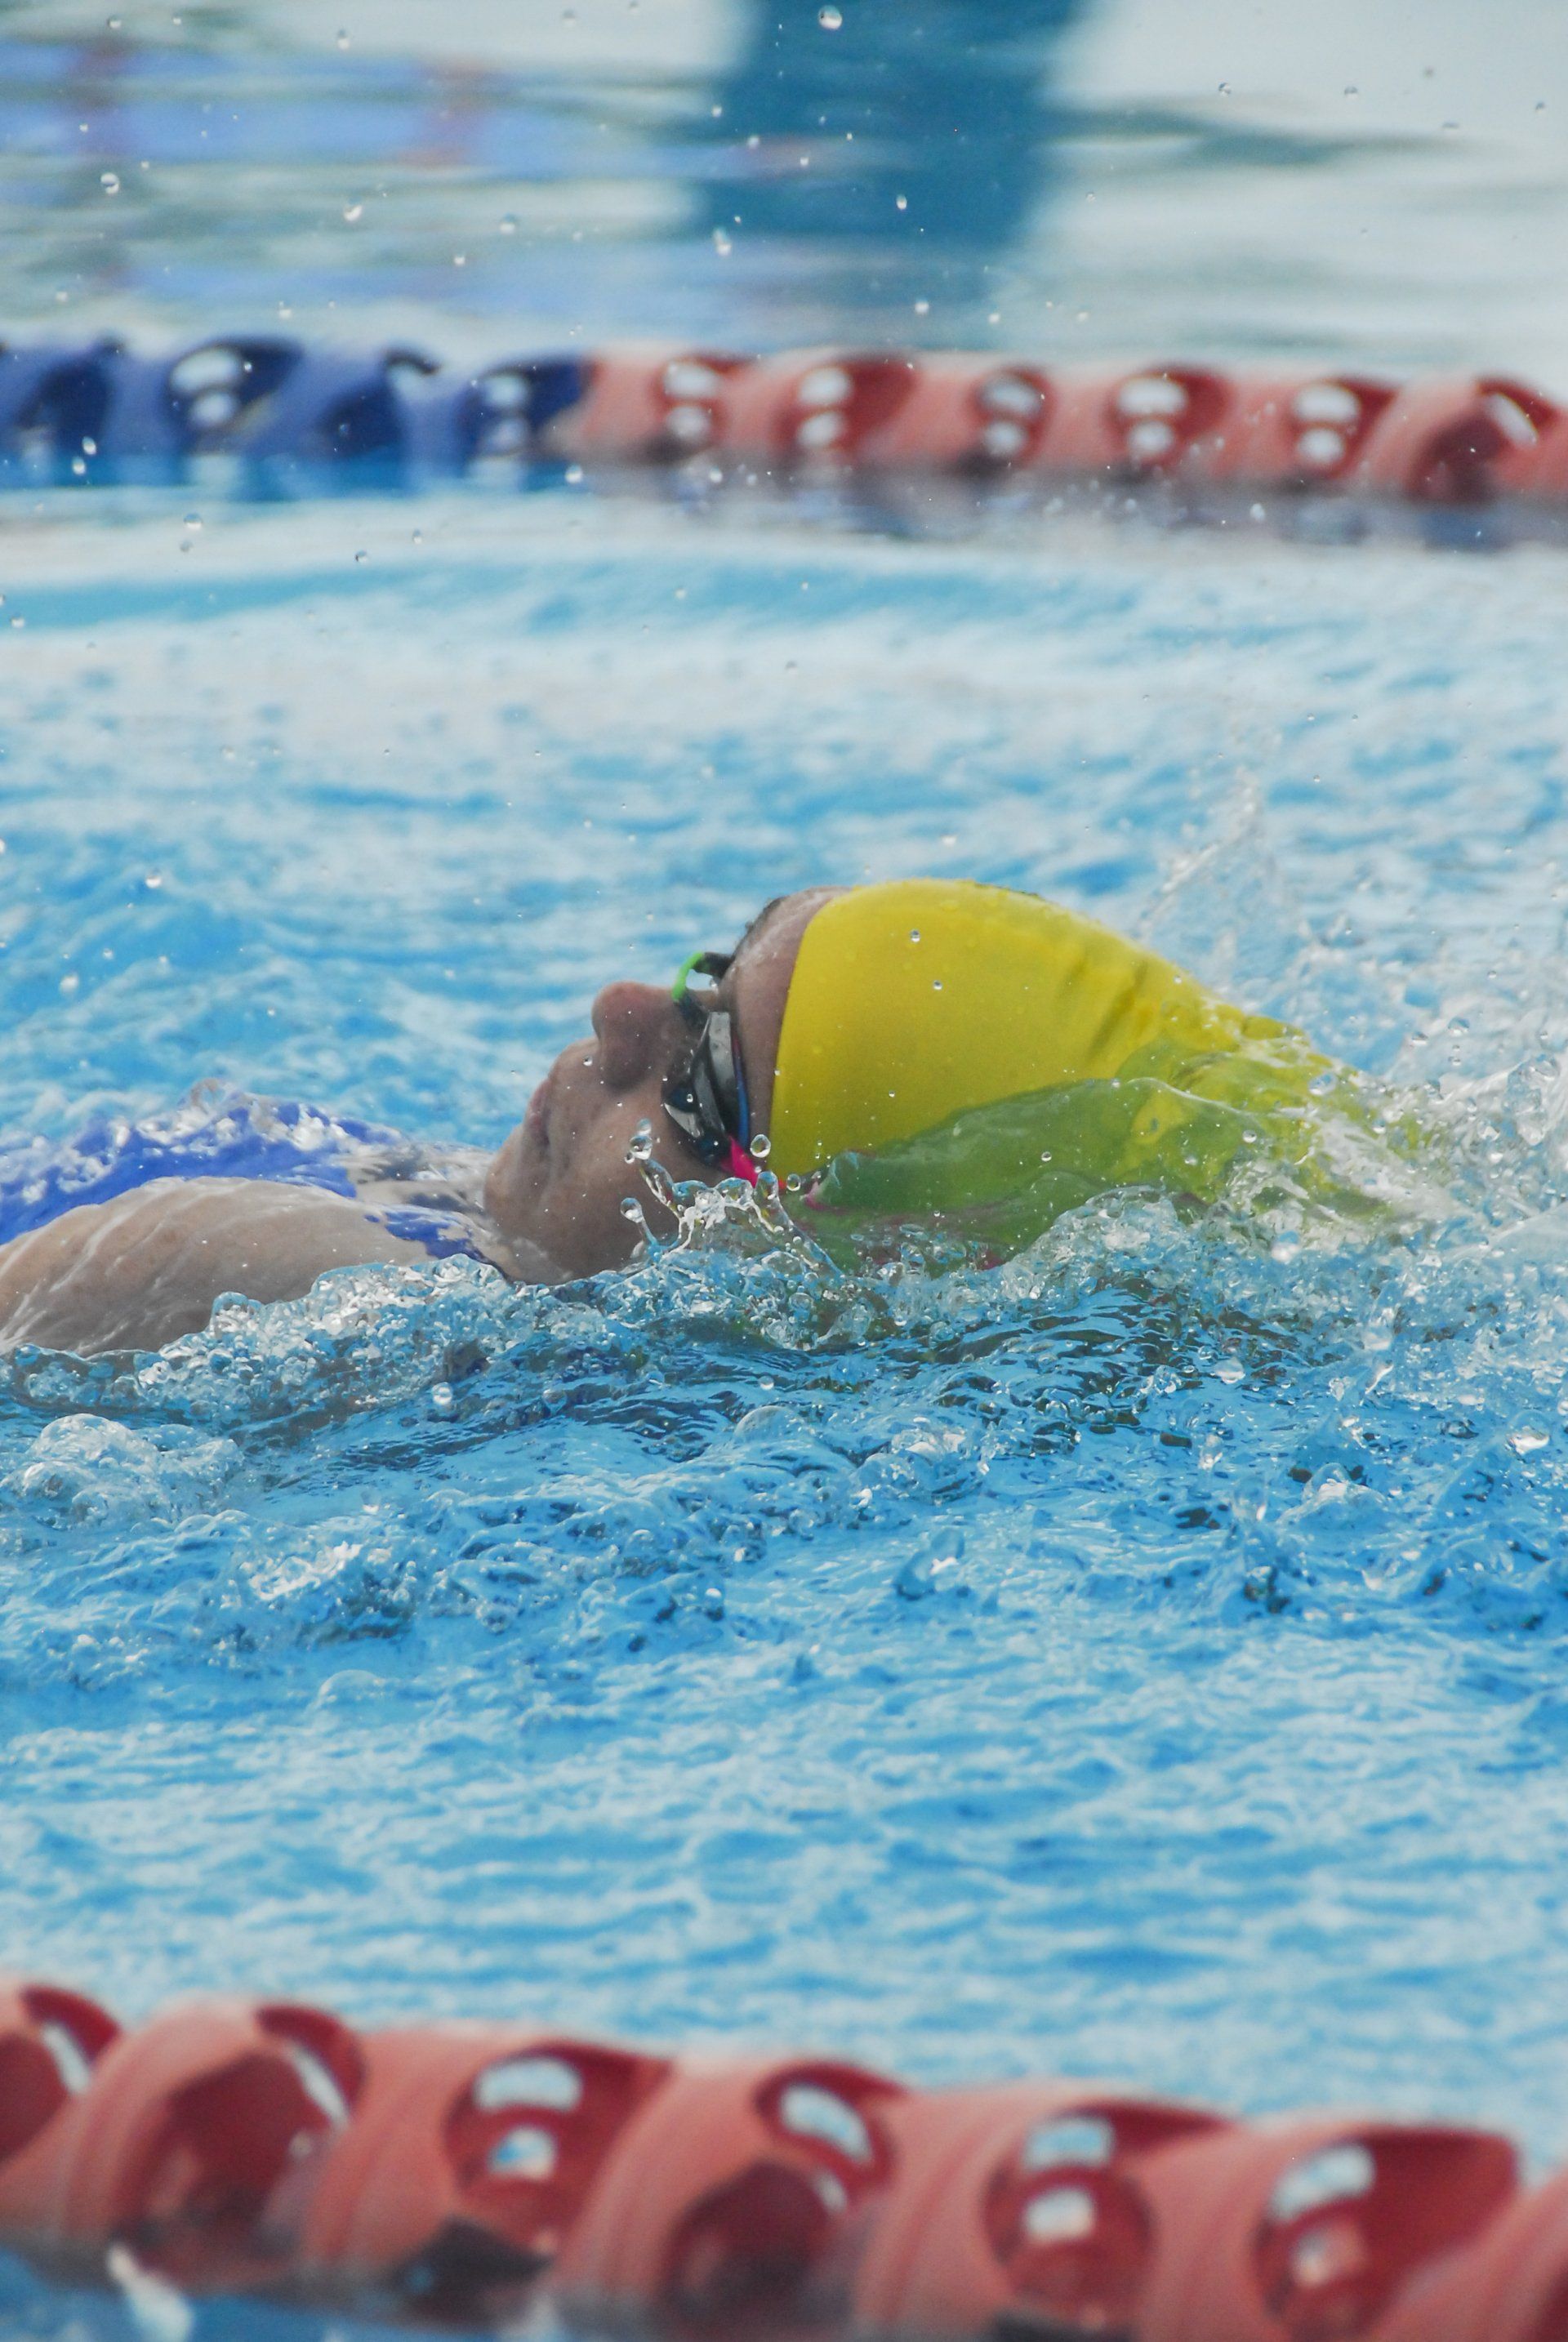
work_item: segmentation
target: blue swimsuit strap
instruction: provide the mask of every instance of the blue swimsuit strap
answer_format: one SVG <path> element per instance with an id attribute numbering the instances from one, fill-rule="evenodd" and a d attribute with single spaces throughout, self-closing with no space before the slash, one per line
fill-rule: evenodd
<path id="1" fill-rule="evenodd" d="M 464 1257 L 494 1265 L 488 1254 L 479 1246 L 464 1220 L 457 1214 L 443 1214 L 422 1208 L 393 1206 L 375 1210 L 372 1216 L 394 1236 L 422 1246 L 433 1258 Z"/>

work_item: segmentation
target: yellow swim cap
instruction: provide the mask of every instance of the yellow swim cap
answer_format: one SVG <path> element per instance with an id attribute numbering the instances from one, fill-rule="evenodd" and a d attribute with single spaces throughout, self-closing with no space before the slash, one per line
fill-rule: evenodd
<path id="1" fill-rule="evenodd" d="M 1071 1082 L 1115 1076 L 1152 1043 L 1169 1042 L 1193 1055 L 1236 1050 L 1246 1040 L 1280 1035 L 1281 1026 L 1228 1006 L 1179 969 L 1086 917 L 1030 895 L 962 881 L 911 880 L 868 886 L 830 900 L 805 927 L 787 996 L 773 1096 L 770 1166 L 782 1175 L 811 1173 L 844 1151 L 874 1149 L 934 1128 L 958 1112 Z"/>

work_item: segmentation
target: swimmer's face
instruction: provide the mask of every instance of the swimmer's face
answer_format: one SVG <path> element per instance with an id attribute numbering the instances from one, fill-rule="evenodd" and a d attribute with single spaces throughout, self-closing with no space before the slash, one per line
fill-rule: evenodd
<path id="1" fill-rule="evenodd" d="M 485 1206 L 504 1233 L 524 1247 L 536 1248 L 562 1274 L 579 1276 L 625 1264 L 639 1237 L 621 1207 L 635 1193 L 656 1227 L 659 1215 L 625 1156 L 640 1123 L 651 1125 L 655 1156 L 676 1179 L 712 1182 L 724 1173 L 701 1162 L 671 1123 L 663 1104 L 664 1083 L 691 1056 L 692 1032 L 676 1009 L 669 988 L 624 979 L 606 986 L 592 1004 L 593 1037 L 566 1048 L 532 1096 L 524 1120 L 505 1141 L 490 1166 L 485 1184 Z M 729 1012 L 747 1085 L 754 1132 L 766 1132 L 785 1000 L 802 936 L 813 915 L 838 890 L 823 888 L 784 897 L 750 930 L 726 975 L 706 999 Z"/>

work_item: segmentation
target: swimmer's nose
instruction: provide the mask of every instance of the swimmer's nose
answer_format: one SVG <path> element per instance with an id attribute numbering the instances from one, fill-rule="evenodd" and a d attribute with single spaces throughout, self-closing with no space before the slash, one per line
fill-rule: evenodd
<path id="1" fill-rule="evenodd" d="M 668 990 L 629 980 L 621 980 L 603 987 L 593 1003 L 592 1021 L 598 1046 L 598 1068 L 606 1086 L 618 1091 L 629 1089 L 655 1070 L 664 1070 L 671 1055 L 678 1017 Z"/>

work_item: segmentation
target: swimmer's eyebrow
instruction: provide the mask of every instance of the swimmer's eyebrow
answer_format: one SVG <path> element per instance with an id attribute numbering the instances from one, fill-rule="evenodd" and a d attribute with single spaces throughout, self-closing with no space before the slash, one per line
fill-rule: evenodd
<path id="1" fill-rule="evenodd" d="M 791 899 L 788 896 L 782 895 L 769 899 L 753 917 L 742 933 L 730 956 L 731 966 L 712 990 L 714 1003 L 733 1015 L 734 1011 L 734 966 L 748 946 L 759 935 L 774 914 Z"/>
<path id="2" fill-rule="evenodd" d="M 791 898 L 782 895 L 769 899 L 754 916 L 743 932 L 735 946 L 732 957 L 738 957 L 773 915 Z"/>

